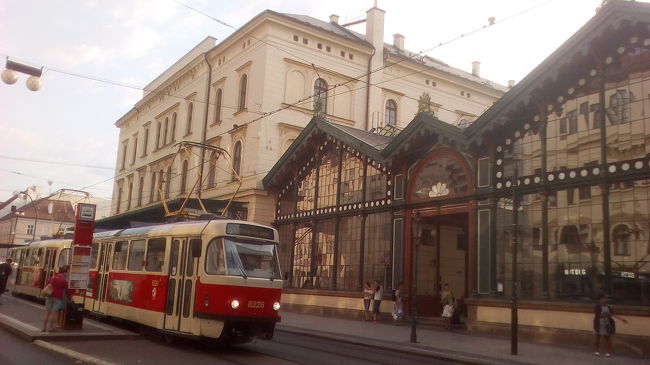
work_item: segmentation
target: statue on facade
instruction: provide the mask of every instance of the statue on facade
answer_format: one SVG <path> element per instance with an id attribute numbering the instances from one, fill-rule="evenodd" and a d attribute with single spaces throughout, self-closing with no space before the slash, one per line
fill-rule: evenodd
<path id="1" fill-rule="evenodd" d="M 423 92 L 421 96 L 419 97 L 418 102 L 418 114 L 423 113 L 428 114 L 432 116 L 434 115 L 434 111 L 432 107 L 431 98 L 428 92 Z"/>

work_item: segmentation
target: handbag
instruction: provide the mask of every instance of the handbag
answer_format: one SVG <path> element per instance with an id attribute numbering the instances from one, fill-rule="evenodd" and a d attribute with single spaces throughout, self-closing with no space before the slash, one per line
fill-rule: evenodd
<path id="1" fill-rule="evenodd" d="M 53 291 L 53 287 L 51 283 L 49 283 L 40 291 L 41 296 L 46 297 L 51 295 Z"/>
<path id="2" fill-rule="evenodd" d="M 616 325 L 614 319 L 611 317 L 609 317 L 609 331 L 612 335 L 616 333 Z"/>
<path id="3" fill-rule="evenodd" d="M 454 307 L 448 304 L 446 304 L 443 308 L 442 318 L 443 317 L 448 317 L 446 318 L 452 317 L 454 311 Z"/>

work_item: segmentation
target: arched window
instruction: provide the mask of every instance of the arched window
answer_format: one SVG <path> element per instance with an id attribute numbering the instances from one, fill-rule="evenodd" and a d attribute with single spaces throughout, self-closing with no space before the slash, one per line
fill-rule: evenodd
<path id="1" fill-rule="evenodd" d="M 217 123 L 221 122 L 221 118 L 222 100 L 223 93 L 221 88 L 220 88 L 216 90 L 215 105 L 215 117 L 214 122 Z"/>
<path id="2" fill-rule="evenodd" d="M 247 79 L 247 75 L 245 74 L 241 77 L 240 81 L 239 96 L 238 111 L 242 111 L 242 110 L 246 109 Z"/>
<path id="3" fill-rule="evenodd" d="M 614 255 L 619 256 L 630 256 L 631 254 L 630 244 L 631 238 L 631 233 L 629 227 L 625 224 L 617 224 L 612 231 L 612 240 L 614 248 Z"/>
<path id="4" fill-rule="evenodd" d="M 160 146 L 160 142 L 161 128 L 161 123 L 159 122 L 157 123 L 156 136 L 156 148 L 157 150 Z"/>
<path id="5" fill-rule="evenodd" d="M 144 187 L 144 176 L 141 176 L 139 179 L 138 192 L 137 202 L 137 206 L 141 206 L 142 204 L 142 198 Z"/>
<path id="6" fill-rule="evenodd" d="M 241 141 L 237 141 L 235 144 L 233 151 L 233 180 L 235 180 L 235 178 L 240 176 L 242 151 L 242 145 Z"/>
<path id="7" fill-rule="evenodd" d="M 209 162 L 208 174 L 207 181 L 207 188 L 211 188 L 215 186 L 216 176 L 216 165 L 218 160 L 217 159 L 218 155 L 216 151 L 214 151 L 211 155 Z"/>
<path id="8" fill-rule="evenodd" d="M 320 103 L 320 110 L 324 115 L 327 110 L 327 99 L 328 85 L 326 81 L 320 78 L 315 81 L 314 86 L 314 103 Z"/>
<path id="9" fill-rule="evenodd" d="M 123 188 L 121 187 L 118 188 L 117 197 L 116 214 L 119 214 L 120 212 L 122 195 L 123 193 Z"/>
<path id="10" fill-rule="evenodd" d="M 167 137 L 168 139 L 168 132 L 169 122 L 169 118 L 165 118 L 164 127 L 163 137 L 162 144 L 163 146 L 167 144 L 168 142 Z"/>
<path id="11" fill-rule="evenodd" d="M 397 122 L 397 104 L 393 99 L 389 99 L 386 103 L 385 108 L 385 124 L 387 125 L 391 125 L 395 126 Z"/>
<path id="12" fill-rule="evenodd" d="M 180 194 L 185 194 L 186 190 L 187 181 L 188 167 L 188 162 L 189 161 L 185 160 L 182 165 L 181 179 Z"/>
<path id="13" fill-rule="evenodd" d="M 172 170 L 170 165 L 167 169 L 165 181 L 165 197 L 167 200 L 170 196 L 171 179 L 172 175 Z"/>
<path id="14" fill-rule="evenodd" d="M 191 133 L 192 131 L 192 126 L 193 108 L 193 104 L 191 101 L 188 106 L 187 116 L 186 135 Z"/>
<path id="15" fill-rule="evenodd" d="M 150 195 L 149 202 L 152 203 L 153 203 L 155 198 L 156 184 L 156 172 L 152 172 L 151 176 Z"/>
<path id="16" fill-rule="evenodd" d="M 171 133 L 171 138 L 170 136 L 171 142 L 175 142 L 176 124 L 177 118 L 177 114 L 175 113 L 174 112 L 172 116 Z"/>

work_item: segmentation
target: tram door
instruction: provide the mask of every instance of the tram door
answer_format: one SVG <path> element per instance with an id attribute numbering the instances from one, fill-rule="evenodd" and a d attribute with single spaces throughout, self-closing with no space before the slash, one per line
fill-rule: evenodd
<path id="1" fill-rule="evenodd" d="M 169 270 L 169 277 L 166 296 L 166 302 L 165 329 L 183 332 L 191 332 L 191 327 L 193 315 L 195 284 L 197 265 L 201 250 L 201 242 L 199 239 L 173 238 L 171 246 Z"/>
<path id="2" fill-rule="evenodd" d="M 99 252 L 97 273 L 93 305 L 92 309 L 94 312 L 105 313 L 106 311 L 106 306 L 105 302 L 106 298 L 109 269 L 110 260 L 109 259 L 113 244 L 111 243 L 100 243 Z"/>
<path id="3" fill-rule="evenodd" d="M 55 268 L 56 248 L 46 248 L 45 257 L 44 274 L 44 278 L 43 285 L 44 287 L 44 283 L 48 281 L 54 274 Z"/>

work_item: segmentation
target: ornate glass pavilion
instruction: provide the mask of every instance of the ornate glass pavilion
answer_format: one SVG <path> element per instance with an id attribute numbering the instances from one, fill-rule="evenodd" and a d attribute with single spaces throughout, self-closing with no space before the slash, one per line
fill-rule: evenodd
<path id="1" fill-rule="evenodd" d="M 334 311 L 358 310 L 361 306 L 358 292 L 364 282 L 377 279 L 388 288 L 402 282 L 410 289 L 416 276 L 418 314 L 438 316 L 440 284 L 449 283 L 456 295 L 465 297 L 468 329 L 499 331 L 509 322 L 509 299 L 512 295 L 513 257 L 516 252 L 516 285 L 520 302 L 520 327 L 526 335 L 536 336 L 548 329 L 560 341 L 590 335 L 593 303 L 597 294 L 604 293 L 616 304 L 618 313 L 634 319 L 617 330 L 629 347 L 650 354 L 650 338 L 645 330 L 650 324 L 650 4 L 617 1 L 603 7 L 586 25 L 465 130 L 447 124 L 426 113 L 417 115 L 405 130 L 392 137 L 356 130 L 315 117 L 263 181 L 277 196 L 276 223 L 282 237 L 281 256 L 287 287 L 283 299 L 290 305 Z M 414 240 L 414 216 L 422 217 L 417 226 L 418 241 Z M 413 259 L 413 248 L 417 249 L 417 263 Z"/>

